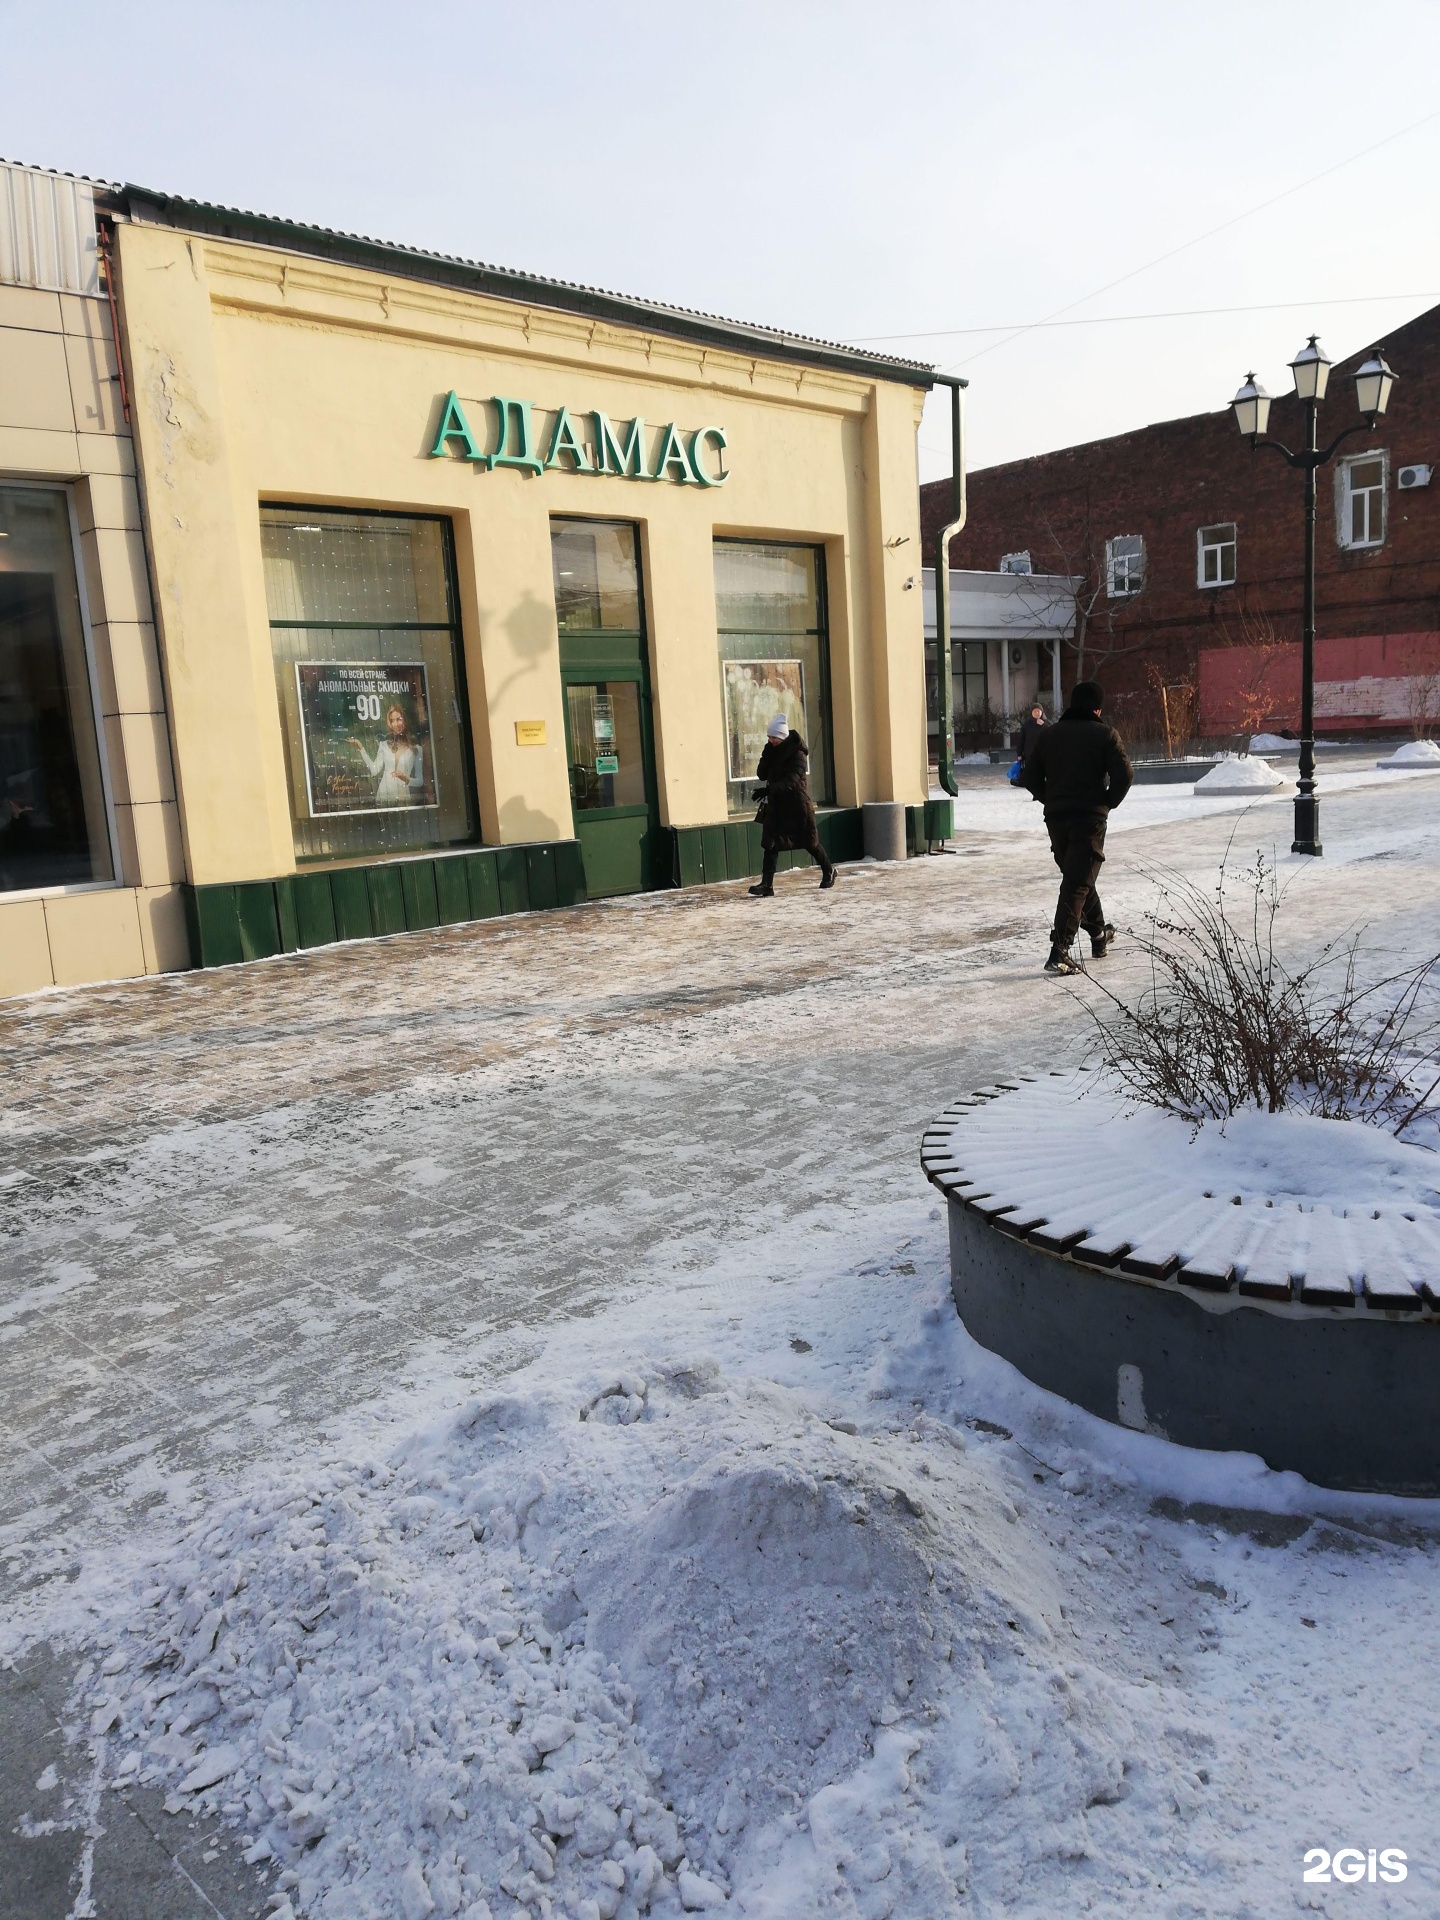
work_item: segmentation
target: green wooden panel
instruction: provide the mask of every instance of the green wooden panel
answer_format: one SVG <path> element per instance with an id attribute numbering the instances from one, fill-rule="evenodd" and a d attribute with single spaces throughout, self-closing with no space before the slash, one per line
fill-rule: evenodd
<path id="1" fill-rule="evenodd" d="M 434 869 L 437 908 L 439 922 L 446 925 L 464 922 L 471 918 L 471 912 L 465 864 L 461 857 L 436 858 Z"/>
<path id="2" fill-rule="evenodd" d="M 864 835 L 863 812 L 861 808 L 847 808 L 836 811 L 831 817 L 834 823 L 832 827 L 833 842 L 831 850 L 833 859 L 858 861 L 864 858 Z"/>
<path id="3" fill-rule="evenodd" d="M 366 869 L 374 934 L 378 936 L 404 932 L 406 927 L 404 893 L 399 868 L 393 865 L 380 865 Z"/>
<path id="4" fill-rule="evenodd" d="M 397 869 L 401 879 L 405 925 L 408 930 L 424 930 L 436 927 L 440 919 L 437 897 L 434 861 L 416 860 L 402 862 Z"/>
<path id="5" fill-rule="evenodd" d="M 498 916 L 502 910 L 496 851 L 487 849 L 463 857 L 468 888 L 471 917 L 478 920 Z"/>
<path id="6" fill-rule="evenodd" d="M 343 940 L 370 938 L 375 931 L 371 908 L 366 868 L 335 869 L 329 874 L 337 939 Z"/>
<path id="7" fill-rule="evenodd" d="M 927 801 L 925 808 L 925 830 L 927 839 L 931 842 L 943 842 L 953 837 L 953 801 L 948 798 Z"/>
<path id="8" fill-rule="evenodd" d="M 269 957 L 281 951 L 280 933 L 273 881 L 238 884 L 234 890 L 236 910 L 243 956 L 248 960 Z"/>
<path id="9" fill-rule="evenodd" d="M 634 677 L 637 669 L 644 673 L 645 665 L 643 639 L 637 634 L 619 634 L 612 632 L 582 634 L 562 633 L 559 637 L 561 667 L 563 672 L 572 676 L 587 675 L 602 679 L 616 673 Z"/>
<path id="10" fill-rule="evenodd" d="M 707 884 L 722 882 L 729 878 L 725 826 L 704 826 L 700 829 L 705 880 Z"/>
<path id="11" fill-rule="evenodd" d="M 582 848 L 577 839 L 559 842 L 556 847 L 556 871 L 557 905 L 570 906 L 587 898 L 587 881 Z"/>
<path id="12" fill-rule="evenodd" d="M 273 882 L 282 951 L 289 953 L 299 950 L 301 944 L 299 936 L 297 912 L 294 893 L 294 876 L 283 876 Z"/>
<path id="13" fill-rule="evenodd" d="M 336 913 L 331 891 L 331 875 L 326 872 L 296 874 L 291 884 L 298 930 L 299 946 L 309 948 L 333 943 L 337 938 Z"/>
<path id="14" fill-rule="evenodd" d="M 234 888 L 229 885 L 189 887 L 185 896 L 191 919 L 191 947 L 201 967 L 237 964 L 244 958 Z"/>
<path id="15" fill-rule="evenodd" d="M 528 869 L 523 847 L 506 847 L 495 850 L 501 913 L 523 912 L 529 910 Z"/>
<path id="16" fill-rule="evenodd" d="M 731 821 L 724 826 L 727 874 L 731 880 L 748 876 L 753 870 L 750 863 L 748 841 L 744 821 Z"/>
<path id="17" fill-rule="evenodd" d="M 760 824 L 752 820 L 745 823 L 745 827 L 748 853 L 748 866 L 751 873 L 757 875 L 761 872 L 763 864 L 762 830 Z"/>
<path id="18" fill-rule="evenodd" d="M 693 827 L 675 828 L 678 856 L 679 886 L 701 885 L 704 880 L 703 850 L 701 830 Z"/>
<path id="19" fill-rule="evenodd" d="M 558 903 L 555 851 L 553 844 L 541 843 L 526 846 L 524 850 L 526 862 L 529 897 L 532 910 L 554 908 Z"/>

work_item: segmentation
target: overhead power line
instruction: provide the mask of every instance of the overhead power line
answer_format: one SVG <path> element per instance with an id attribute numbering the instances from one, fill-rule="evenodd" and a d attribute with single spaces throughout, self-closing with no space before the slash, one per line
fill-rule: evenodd
<path id="1" fill-rule="evenodd" d="M 1315 300 L 1296 300 L 1255 305 L 1175 310 L 1146 313 L 1048 320 L 1030 323 L 1008 323 L 985 327 L 945 328 L 876 336 L 850 336 L 856 345 L 901 341 L 949 338 L 1007 332 L 1014 334 L 1036 330 L 1134 323 L 1196 317 L 1207 317 L 1404 301 L 1440 299 L 1440 292 L 1423 291 L 1411 293 L 1382 294 Z"/>
<path id="2" fill-rule="evenodd" d="M 1007 334 L 1001 339 L 981 348 L 958 365 L 967 366 L 1038 327 L 1053 323 L 1076 308 L 1137 277 L 1369 156 L 1440 118 L 1440 109 L 1436 109 L 1368 146 L 1168 250 L 1100 287 Z"/>

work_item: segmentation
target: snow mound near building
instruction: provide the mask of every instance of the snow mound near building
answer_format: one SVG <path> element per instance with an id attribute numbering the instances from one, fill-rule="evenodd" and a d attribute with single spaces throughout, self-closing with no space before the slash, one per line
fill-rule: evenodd
<path id="1" fill-rule="evenodd" d="M 1057 1655 L 1061 1590 L 1051 1548 L 1017 1522 L 1003 1482 L 947 1424 L 921 1413 L 906 1433 L 857 1434 L 832 1428 L 800 1394 L 767 1381 L 731 1385 L 711 1362 L 638 1362 L 632 1371 L 480 1399 L 441 1427 L 411 1435 L 382 1460 L 313 1462 L 219 1505 L 150 1570 L 86 1700 L 94 1734 L 111 1735 L 120 1777 L 168 1787 L 170 1806 L 218 1808 L 250 1834 L 249 1859 L 280 1862 L 295 1911 L 329 1920 L 421 1920 L 432 1912 L 478 1920 L 519 1907 L 598 1920 L 726 1907 L 757 1915 L 959 1914 L 970 1870 L 964 1836 L 1033 1851 L 1040 1803 L 1060 1822 L 1122 1794 L 1134 1737 L 1119 1688 Z"/>
<path id="2" fill-rule="evenodd" d="M 1250 738 L 1248 750 L 1251 755 L 1273 753 L 1298 752 L 1300 742 L 1296 739 L 1288 739 L 1280 735 L 1265 733 L 1257 733 Z"/>
<path id="3" fill-rule="evenodd" d="M 1399 768 L 1425 768 L 1440 765 L 1440 743 L 1427 739 L 1408 742 L 1399 747 L 1389 756 L 1376 762 L 1377 767 L 1381 769 Z"/>
<path id="4" fill-rule="evenodd" d="M 1213 769 L 1195 782 L 1194 791 L 1196 797 L 1263 793 L 1283 784 L 1283 778 L 1262 759 L 1250 757 L 1235 757 L 1218 762 Z"/>

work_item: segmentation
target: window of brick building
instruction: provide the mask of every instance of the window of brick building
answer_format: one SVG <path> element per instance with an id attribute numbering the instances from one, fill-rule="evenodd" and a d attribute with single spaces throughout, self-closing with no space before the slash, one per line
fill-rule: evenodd
<path id="1" fill-rule="evenodd" d="M 1234 584 L 1236 577 L 1236 528 L 1233 522 L 1199 528 L 1197 535 L 1197 584 L 1203 588 Z"/>
<path id="2" fill-rule="evenodd" d="M 1142 536 L 1131 534 L 1113 537 L 1106 542 L 1107 593 L 1110 598 L 1134 597 L 1142 591 L 1145 580 L 1145 544 Z"/>
<path id="3" fill-rule="evenodd" d="M 1002 555 L 999 564 L 999 571 L 1003 574 L 1030 576 L 1033 572 L 1031 554 L 1027 549 Z"/>
<path id="4" fill-rule="evenodd" d="M 1373 452 L 1342 462 L 1337 474 L 1338 540 L 1343 547 L 1361 548 L 1381 545 L 1385 536 L 1386 454 Z"/>

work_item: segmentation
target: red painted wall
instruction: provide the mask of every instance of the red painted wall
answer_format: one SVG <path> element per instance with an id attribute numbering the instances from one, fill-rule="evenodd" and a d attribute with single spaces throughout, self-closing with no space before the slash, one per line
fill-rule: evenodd
<path id="1" fill-rule="evenodd" d="M 1430 731 L 1440 719 L 1440 633 L 1317 638 L 1315 659 L 1317 732 L 1401 728 Z M 1281 648 L 1233 647 L 1202 649 L 1198 654 L 1200 731 L 1210 734 L 1256 730 L 1298 730 L 1301 686 L 1299 644 L 1288 644 Z"/>

